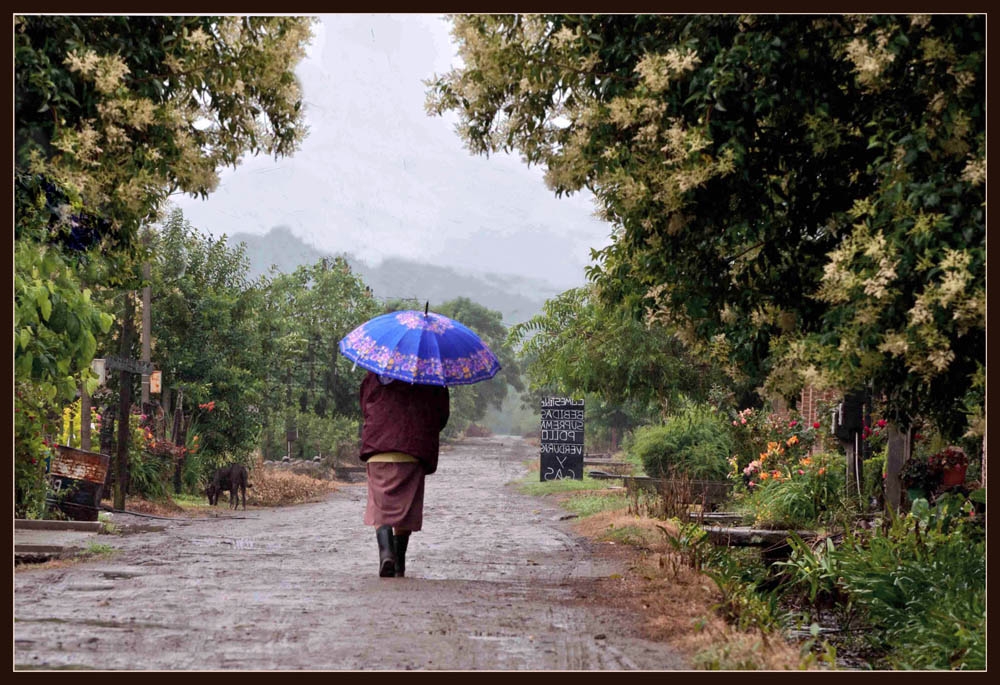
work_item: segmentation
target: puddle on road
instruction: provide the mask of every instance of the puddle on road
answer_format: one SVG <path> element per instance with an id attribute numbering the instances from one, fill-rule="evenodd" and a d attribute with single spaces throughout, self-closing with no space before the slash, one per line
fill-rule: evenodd
<path id="1" fill-rule="evenodd" d="M 68 619 L 53 617 L 44 617 L 42 618 L 15 618 L 14 623 L 50 623 L 71 625 L 92 626 L 104 628 L 119 628 L 124 629 L 147 628 L 154 628 L 170 630 L 182 630 L 182 627 L 156 623 L 131 620 L 125 621 L 118 621 L 87 619 Z M 35 642 L 32 640 L 17 640 L 17 642 Z"/>
<path id="2" fill-rule="evenodd" d="M 101 574 L 104 578 L 112 580 L 119 579 L 130 579 L 146 575 L 140 572 L 120 571 L 106 571 Z"/>
<path id="3" fill-rule="evenodd" d="M 194 546 L 204 547 L 224 545 L 231 546 L 237 550 L 260 550 L 270 552 L 281 550 L 282 546 L 280 542 L 261 541 L 250 538 L 205 537 L 207 538 L 192 538 L 187 541 Z"/>

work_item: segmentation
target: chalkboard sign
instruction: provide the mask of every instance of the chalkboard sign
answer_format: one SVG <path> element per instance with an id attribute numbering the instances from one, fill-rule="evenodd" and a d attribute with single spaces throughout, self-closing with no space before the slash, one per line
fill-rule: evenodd
<path id="1" fill-rule="evenodd" d="M 568 479 L 583 480 L 584 443 L 584 399 L 576 400 L 560 397 L 548 397 L 541 400 L 540 481 Z"/>

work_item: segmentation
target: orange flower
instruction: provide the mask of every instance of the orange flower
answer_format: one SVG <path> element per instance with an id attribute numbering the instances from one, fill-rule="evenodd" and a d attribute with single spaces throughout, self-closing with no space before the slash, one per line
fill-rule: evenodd
<path id="1" fill-rule="evenodd" d="M 810 457 L 806 457 L 800 460 L 800 464 L 807 466 L 811 464 L 812 462 L 811 458 Z"/>
<path id="2" fill-rule="evenodd" d="M 823 475 L 825 472 L 825 468 L 821 467 L 818 471 L 818 475 Z"/>
<path id="3" fill-rule="evenodd" d="M 763 482 L 763 480 L 767 480 L 770 476 L 770 474 L 766 472 L 761 472 L 760 474 L 760 478 Z"/>
<path id="4" fill-rule="evenodd" d="M 793 434 L 786 442 L 786 443 L 789 447 L 794 445 L 798 443 L 799 441 L 798 437 L 794 435 Z"/>

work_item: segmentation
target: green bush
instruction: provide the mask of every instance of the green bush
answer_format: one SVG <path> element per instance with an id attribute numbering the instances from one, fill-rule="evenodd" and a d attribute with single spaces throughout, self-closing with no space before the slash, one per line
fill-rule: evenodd
<path id="1" fill-rule="evenodd" d="M 166 498 L 171 489 L 171 483 L 174 470 L 172 460 L 143 451 L 130 452 L 128 465 L 129 483 L 128 491 L 131 495 L 153 500 Z"/>
<path id="2" fill-rule="evenodd" d="M 864 504 L 869 505 L 874 501 L 876 508 L 880 508 L 884 500 L 883 481 L 886 462 L 886 448 L 884 448 L 862 463 Z"/>
<path id="3" fill-rule="evenodd" d="M 867 531 L 862 529 L 850 531 L 839 546 L 828 537 L 822 545 L 810 546 L 793 537 L 793 552 L 788 561 L 776 563 L 786 581 L 785 593 L 804 593 L 811 604 L 832 600 L 861 623 L 868 644 L 884 654 L 884 663 L 873 666 L 903 669 L 985 669 L 985 547 L 983 526 L 968 515 L 975 507 L 961 495 L 946 494 L 932 508 L 923 498 L 915 501 L 912 513 Z"/>
<path id="4" fill-rule="evenodd" d="M 985 541 L 982 527 L 968 516 L 973 506 L 958 495 L 945 495 L 931 508 L 923 499 L 915 501 L 912 513 L 897 520 L 885 534 L 876 531 L 870 538 L 857 538 L 838 549 L 840 577 L 839 581 L 854 605 L 863 610 L 867 622 L 877 629 L 878 641 L 890 648 L 889 663 L 896 668 L 923 669 L 985 669 L 986 583 Z"/>
<path id="5" fill-rule="evenodd" d="M 830 453 L 822 453 L 811 457 L 802 458 L 794 467 L 784 466 L 780 469 L 764 470 L 756 473 L 748 495 L 743 498 L 740 505 L 741 510 L 758 528 L 787 529 L 820 527 L 828 523 L 844 504 L 845 476 L 845 457 Z"/>
<path id="6" fill-rule="evenodd" d="M 637 429 L 631 442 L 630 456 L 639 457 L 647 474 L 655 477 L 670 476 L 680 476 L 698 480 L 726 481 L 728 466 L 727 460 L 732 450 L 732 441 L 723 419 L 706 405 L 689 405 L 661 426 L 648 426 Z"/>

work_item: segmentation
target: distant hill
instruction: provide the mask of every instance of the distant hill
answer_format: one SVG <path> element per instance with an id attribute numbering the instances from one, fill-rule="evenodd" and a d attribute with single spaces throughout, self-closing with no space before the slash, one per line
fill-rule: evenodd
<path id="1" fill-rule="evenodd" d="M 428 301 L 433 305 L 463 296 L 490 309 L 501 312 L 505 325 L 523 322 L 541 311 L 543 302 L 561 292 L 556 286 L 539 279 L 529 279 L 514 275 L 474 271 L 468 267 L 457 269 L 393 258 L 373 267 L 349 255 L 343 255 L 354 270 L 379 298 L 413 298 L 420 303 Z M 267 273 L 273 264 L 281 273 L 289 273 L 301 265 L 313 264 L 323 258 L 335 256 L 309 245 L 291 233 L 287 227 L 279 226 L 264 235 L 237 233 L 227 238 L 231 244 L 245 243 L 252 278 Z"/>

